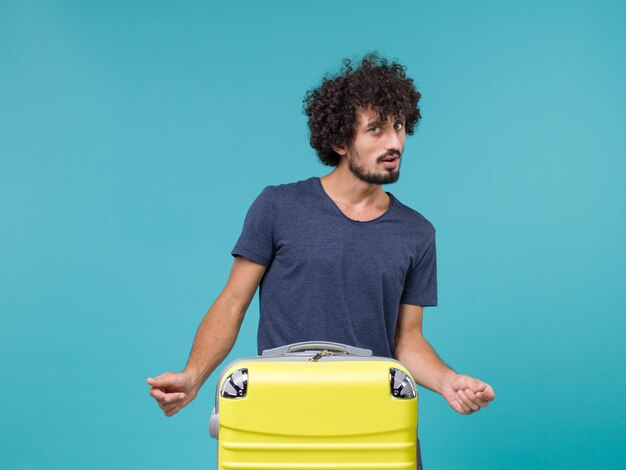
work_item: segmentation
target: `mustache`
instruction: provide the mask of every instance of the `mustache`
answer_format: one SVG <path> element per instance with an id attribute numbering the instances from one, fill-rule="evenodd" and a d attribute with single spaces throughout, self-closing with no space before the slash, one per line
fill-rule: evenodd
<path id="1" fill-rule="evenodd" d="M 397 150 L 389 150 L 383 155 L 378 158 L 379 161 L 381 161 L 388 157 L 394 156 L 399 157 L 401 156 L 401 152 Z"/>

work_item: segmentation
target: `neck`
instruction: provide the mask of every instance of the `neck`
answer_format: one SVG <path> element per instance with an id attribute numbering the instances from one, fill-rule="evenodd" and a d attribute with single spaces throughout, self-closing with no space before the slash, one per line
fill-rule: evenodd
<path id="1" fill-rule="evenodd" d="M 361 180 L 354 175 L 347 167 L 347 165 L 340 165 L 334 169 L 331 173 L 320 178 L 323 186 L 327 193 L 333 200 L 356 207 L 361 206 L 374 206 L 387 207 L 389 204 L 389 196 L 386 194 L 381 185 L 368 183 Z"/>

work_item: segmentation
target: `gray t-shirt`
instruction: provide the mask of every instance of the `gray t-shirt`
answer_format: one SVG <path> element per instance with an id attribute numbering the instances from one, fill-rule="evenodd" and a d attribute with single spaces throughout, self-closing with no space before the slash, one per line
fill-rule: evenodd
<path id="1" fill-rule="evenodd" d="M 242 232 L 232 252 L 232 256 L 242 256 L 268 267 L 260 284 L 260 318 L 258 330 L 258 351 L 300 341 L 322 340 L 344 343 L 372 350 L 375 356 L 393 357 L 399 304 L 433 306 L 437 304 L 435 229 L 421 214 L 403 204 L 390 193 L 391 205 L 385 213 L 372 221 L 360 222 L 348 218 L 326 193 L 318 176 L 293 183 L 266 187 L 252 204 L 246 216 Z"/>

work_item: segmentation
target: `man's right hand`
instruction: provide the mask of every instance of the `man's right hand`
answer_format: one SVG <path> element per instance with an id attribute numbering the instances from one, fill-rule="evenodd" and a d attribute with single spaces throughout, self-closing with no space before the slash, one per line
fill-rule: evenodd
<path id="1" fill-rule="evenodd" d="M 150 387 L 150 395 L 154 397 L 166 416 L 173 416 L 195 398 L 200 388 L 210 374 L 228 355 L 234 344 L 245 313 L 265 272 L 266 267 L 242 256 L 237 256 L 234 261 L 230 276 L 226 286 L 211 307 L 198 327 L 188 362 L 183 372 L 167 372 L 155 378 L 148 378 L 147 382 Z"/>
<path id="2" fill-rule="evenodd" d="M 147 382 L 150 387 L 150 395 L 155 399 L 166 416 L 171 417 L 188 404 L 196 397 L 199 387 L 196 386 L 190 374 L 185 372 L 178 373 L 172 372 L 167 372 L 154 378 L 148 378 Z"/>

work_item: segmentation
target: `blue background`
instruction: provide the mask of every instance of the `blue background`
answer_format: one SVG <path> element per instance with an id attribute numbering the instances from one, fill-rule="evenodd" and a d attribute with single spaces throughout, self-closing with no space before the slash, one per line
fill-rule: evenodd
<path id="1" fill-rule="evenodd" d="M 250 204 L 263 187 L 328 173 L 309 146 L 301 99 L 327 73 L 337 70 L 342 60 L 374 49 L 405 64 L 421 92 L 423 121 L 406 146 L 400 182 L 385 188 L 433 222 L 438 231 L 440 306 L 426 310 L 425 334 L 450 366 L 491 383 L 499 396 L 493 405 L 474 416 L 458 416 L 437 394 L 421 390 L 420 427 L 425 466 L 430 469 L 625 468 L 624 294 L 626 290 L 626 86 L 626 3 L 615 1 L 374 2 L 370 1 L 163 2 L 101 1 L 0 1 L 0 79 L 1 353 L 3 413 L 0 422 L 0 460 L 4 468 L 214 468 L 216 444 L 207 431 L 217 373 L 208 380 L 195 402 L 173 418 L 165 418 L 149 395 L 145 377 L 183 368 L 198 324 L 227 281 L 233 247 Z M 229 359 L 254 354 L 259 302 L 255 297 Z"/>

